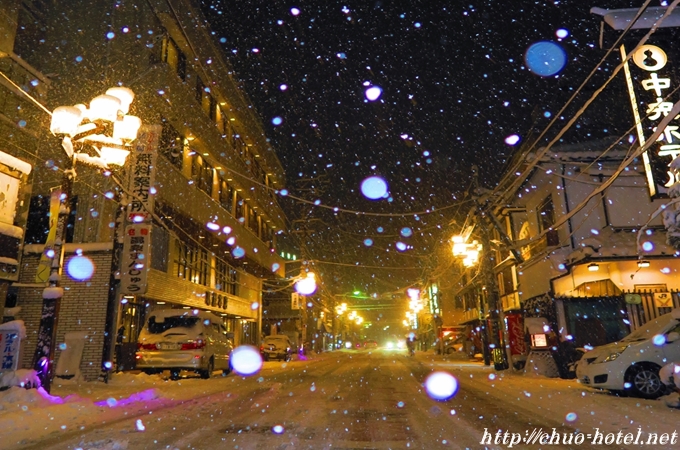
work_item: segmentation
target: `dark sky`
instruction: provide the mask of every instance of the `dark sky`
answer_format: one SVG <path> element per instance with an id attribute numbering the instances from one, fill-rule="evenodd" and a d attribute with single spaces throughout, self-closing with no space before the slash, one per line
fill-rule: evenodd
<path id="1" fill-rule="evenodd" d="M 407 286 L 437 264 L 435 256 L 455 229 L 449 222 L 466 214 L 470 205 L 456 206 L 470 182 L 470 165 L 479 164 L 482 184 L 492 188 L 508 158 L 519 149 L 503 143 L 506 137 L 517 132 L 525 145 L 535 139 L 604 54 L 598 43 L 600 18 L 589 13 L 590 6 L 610 8 L 639 7 L 643 1 L 602 1 L 591 4 L 582 0 L 546 1 L 499 0 L 437 1 L 280 1 L 202 0 L 210 26 L 261 117 L 285 169 L 291 194 L 346 209 L 389 214 L 437 209 L 439 213 L 400 217 L 371 217 L 328 211 L 281 199 L 291 218 L 313 218 L 309 247 L 313 258 L 352 264 L 411 267 L 415 270 L 343 269 L 339 266 L 324 266 L 324 279 L 339 289 L 381 292 Z M 617 103 L 625 100 L 622 81 L 608 90 L 564 140 L 570 141 L 608 136 L 630 126 Z M 528 46 L 539 41 L 559 42 L 569 57 L 565 69 L 557 76 L 542 78 L 526 69 L 523 57 Z M 391 200 L 365 200 L 358 187 L 364 178 L 377 174 L 387 179 Z M 576 100 L 579 107 L 601 83 L 618 61 L 617 53 Z M 379 101 L 367 102 L 364 95 L 365 83 L 383 88 Z M 556 122 L 555 131 L 568 120 L 575 109 L 571 108 Z M 414 247 L 404 252 L 394 250 L 397 240 Z M 413 237 L 398 236 L 402 227 L 412 228 Z M 559 41 L 555 31 L 564 28 L 570 35 Z M 305 183 L 302 190 L 297 179 L 324 179 Z M 362 242 L 367 237 L 374 240 L 370 248 Z M 272 124 L 275 117 L 283 119 L 280 126 Z"/>

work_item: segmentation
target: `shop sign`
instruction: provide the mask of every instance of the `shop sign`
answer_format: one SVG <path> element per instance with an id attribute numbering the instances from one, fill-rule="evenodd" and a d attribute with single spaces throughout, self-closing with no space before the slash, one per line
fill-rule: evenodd
<path id="1" fill-rule="evenodd" d="M 1 352 L 0 371 L 13 371 L 17 370 L 19 357 L 19 350 L 20 338 L 17 332 L 8 330 L 6 331 L 0 331 L 0 348 Z"/>
<path id="2" fill-rule="evenodd" d="M 642 302 L 642 298 L 640 294 L 630 293 L 624 295 L 624 299 L 626 304 L 641 304 Z"/>
<path id="3" fill-rule="evenodd" d="M 151 224 L 134 224 L 126 226 L 125 231 L 123 246 L 121 270 L 121 293 L 131 295 L 147 293 L 147 276 L 150 260 Z"/>
<path id="4" fill-rule="evenodd" d="M 657 308 L 673 308 L 673 301 L 671 293 L 667 292 L 654 292 L 654 303 Z"/>
<path id="5" fill-rule="evenodd" d="M 633 53 L 632 62 L 628 61 L 623 65 L 634 118 L 638 140 L 640 147 L 645 145 L 661 121 L 670 114 L 674 104 L 673 99 L 678 100 L 678 95 L 670 96 L 679 86 L 675 77 L 663 44 L 657 42 L 657 45 L 643 45 Z M 680 154 L 680 117 L 675 116 L 661 132 L 656 143 L 642 154 L 649 193 L 652 198 L 667 197 L 667 189 L 677 181 L 669 168 L 670 162 Z M 627 53 L 623 44 L 620 49 L 622 57 L 625 61 Z"/>
<path id="6" fill-rule="evenodd" d="M 292 293 L 291 296 L 291 309 L 294 310 L 299 310 L 301 305 L 300 298 L 300 294 L 296 293 Z"/>
<path id="7" fill-rule="evenodd" d="M 134 142 L 134 148 L 132 153 L 128 183 L 128 189 L 133 195 L 128 206 L 127 219 L 130 223 L 150 222 L 152 218 L 151 213 L 154 207 L 153 189 L 155 181 L 155 173 L 159 138 L 161 130 L 161 125 L 148 125 L 141 127 L 138 138 Z"/>

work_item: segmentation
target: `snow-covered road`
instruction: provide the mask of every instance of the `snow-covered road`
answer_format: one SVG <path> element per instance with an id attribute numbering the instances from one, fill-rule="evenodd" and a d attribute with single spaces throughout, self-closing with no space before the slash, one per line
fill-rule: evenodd
<path id="1" fill-rule="evenodd" d="M 498 373 L 477 363 L 457 361 L 420 353 L 413 359 L 402 353 L 378 350 L 370 352 L 334 352 L 316 356 L 308 361 L 270 362 L 257 374 L 247 378 L 234 375 L 206 380 L 188 378 L 174 383 L 155 376 L 125 374 L 114 378 L 110 384 L 97 383 L 63 384 L 52 392 L 60 396 L 73 395 L 62 404 L 40 398 L 29 404 L 26 395 L 16 395 L 18 402 L 0 401 L 0 449 L 119 449 L 194 448 L 283 449 L 290 448 L 331 449 L 480 448 L 485 428 L 494 433 L 499 429 L 520 433 L 538 428 L 550 432 L 554 427 L 561 433 L 584 432 L 638 432 L 673 433 L 680 411 L 669 409 L 662 402 L 617 397 L 585 390 L 573 381 L 537 377 L 510 372 Z M 423 388 L 423 380 L 434 370 L 445 370 L 456 376 L 461 386 L 457 395 L 448 401 L 434 401 Z M 508 448 L 494 443 L 490 448 Z M 549 448 L 577 448 L 554 445 Z M 592 448 L 587 442 L 580 448 Z"/>

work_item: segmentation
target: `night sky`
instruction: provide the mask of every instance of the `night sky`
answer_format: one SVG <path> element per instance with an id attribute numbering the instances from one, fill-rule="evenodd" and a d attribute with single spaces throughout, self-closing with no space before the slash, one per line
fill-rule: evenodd
<path id="1" fill-rule="evenodd" d="M 281 198 L 291 220 L 305 218 L 311 231 L 305 241 L 309 258 L 349 264 L 413 268 L 407 271 L 320 265 L 324 282 L 336 293 L 354 290 L 383 293 L 406 287 L 436 269 L 447 270 L 448 238 L 458 230 L 471 204 L 459 204 L 471 182 L 470 166 L 480 165 L 480 183 L 491 189 L 511 155 L 536 139 L 606 51 L 598 47 L 600 18 L 588 12 L 593 5 L 606 8 L 640 7 L 643 1 L 602 1 L 591 4 L 582 0 L 553 1 L 492 0 L 459 2 L 428 0 L 403 2 L 385 1 L 338 2 L 330 0 L 297 2 L 202 0 L 209 25 L 259 114 L 285 169 L 289 193 L 329 206 L 375 213 L 394 214 L 436 210 L 431 214 L 379 217 L 337 212 Z M 622 78 L 608 89 L 563 140 L 571 142 L 604 137 L 621 132 L 630 126 Z M 524 53 L 531 44 L 541 41 L 558 42 L 568 56 L 566 67 L 557 76 L 539 77 L 525 68 Z M 546 143 L 599 86 L 619 60 L 615 52 L 541 142 Z M 379 174 L 389 183 L 389 198 L 371 202 L 362 196 L 359 187 L 362 179 Z M 364 92 L 368 85 L 381 87 L 382 95 L 376 102 L 367 101 Z M 508 146 L 503 140 L 514 133 L 522 138 L 517 146 Z M 412 247 L 401 253 L 394 247 L 399 240 Z M 569 31 L 563 40 L 555 35 L 559 28 Z M 412 230 L 412 237 L 399 235 L 404 226 Z"/>

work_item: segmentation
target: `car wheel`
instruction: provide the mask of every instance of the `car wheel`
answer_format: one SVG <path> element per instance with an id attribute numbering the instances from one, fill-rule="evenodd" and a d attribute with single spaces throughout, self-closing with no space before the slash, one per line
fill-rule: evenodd
<path id="1" fill-rule="evenodd" d="M 214 360 L 211 358 L 208 364 L 208 368 L 204 371 L 200 371 L 200 377 L 204 379 L 210 379 L 214 370 Z"/>
<path id="2" fill-rule="evenodd" d="M 635 365 L 630 367 L 626 375 L 626 380 L 630 385 L 630 390 L 637 396 L 648 399 L 654 399 L 663 395 L 665 388 L 659 376 L 659 367 L 651 364 L 645 365 Z"/>
<path id="3" fill-rule="evenodd" d="M 449 355 L 454 353 L 455 351 L 455 349 L 454 349 L 450 347 L 451 348 L 446 349 L 446 353 L 449 354 Z"/>
<path id="4" fill-rule="evenodd" d="M 229 375 L 232 371 L 233 370 L 232 368 L 231 361 L 229 361 L 229 365 L 227 369 L 223 369 L 222 374 L 223 372 L 223 376 L 225 376 Z"/>
<path id="5" fill-rule="evenodd" d="M 268 354 L 264 354 L 263 357 L 263 361 L 269 361 L 269 356 Z"/>
<path id="6" fill-rule="evenodd" d="M 170 379 L 175 381 L 180 379 L 180 370 L 178 369 L 171 369 L 170 372 Z"/>

